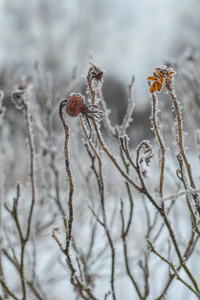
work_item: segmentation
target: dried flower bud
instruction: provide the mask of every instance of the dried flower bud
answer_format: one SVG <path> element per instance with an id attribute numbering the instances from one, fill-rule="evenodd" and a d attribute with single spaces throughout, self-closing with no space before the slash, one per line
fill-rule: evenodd
<path id="1" fill-rule="evenodd" d="M 24 106 L 23 103 L 25 99 L 22 98 L 22 95 L 26 94 L 30 89 L 31 85 L 31 80 L 30 78 L 26 78 L 22 80 L 21 81 L 18 85 L 14 90 L 12 93 L 12 100 L 15 105 L 17 109 L 23 109 Z"/>
<path id="2" fill-rule="evenodd" d="M 92 63 L 90 61 L 91 67 L 89 70 L 90 79 L 91 81 L 94 80 L 98 83 L 102 83 L 103 81 L 104 72 L 100 69 L 102 68 L 97 67 Z"/>

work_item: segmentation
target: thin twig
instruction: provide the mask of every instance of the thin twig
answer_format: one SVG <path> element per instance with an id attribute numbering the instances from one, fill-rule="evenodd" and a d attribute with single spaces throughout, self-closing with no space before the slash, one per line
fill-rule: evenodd
<path id="1" fill-rule="evenodd" d="M 161 255 L 156 251 L 154 246 L 153 245 L 149 240 L 148 242 L 149 244 L 152 252 L 158 256 L 161 260 L 168 264 L 173 271 L 177 279 L 180 281 L 186 286 L 200 299 L 200 295 L 199 291 L 194 291 L 196 290 L 191 287 L 193 286 L 191 286 L 185 281 L 181 278 L 175 267 L 171 262 Z"/>
<path id="2" fill-rule="evenodd" d="M 66 242 L 66 252 L 68 256 L 69 254 L 69 248 L 71 240 L 72 233 L 73 217 L 73 202 L 74 186 L 71 168 L 70 166 L 69 149 L 69 137 L 70 137 L 69 133 L 69 129 L 68 125 L 64 119 L 63 116 L 62 110 L 63 108 L 66 104 L 66 100 L 65 100 L 61 102 L 59 108 L 59 114 L 58 114 L 61 120 L 64 130 L 65 136 L 64 151 L 65 161 L 65 165 L 68 181 L 69 187 L 68 206 L 69 215 L 68 226 L 68 238 Z"/>
<path id="3" fill-rule="evenodd" d="M 181 111 L 180 106 L 178 102 L 174 91 L 172 88 L 172 82 L 169 80 L 166 85 L 168 92 L 168 93 L 172 100 L 176 116 L 176 126 L 177 132 L 178 144 L 179 150 L 184 162 L 186 168 L 190 183 L 191 188 L 195 190 L 196 190 L 196 188 L 193 177 L 191 169 L 191 166 L 188 161 L 186 156 L 184 148 L 183 131 L 183 121 L 181 117 Z M 196 194 L 192 195 L 196 205 L 196 208 L 200 215 L 200 204 L 199 197 L 197 193 L 194 193 Z"/>
<path id="4" fill-rule="evenodd" d="M 165 153 L 166 151 L 162 137 L 160 133 L 159 127 L 157 119 L 157 115 L 158 111 L 157 106 L 158 101 L 157 100 L 157 96 L 154 94 L 152 94 L 152 110 L 151 121 L 159 146 L 161 152 L 160 163 L 160 173 L 159 190 L 159 194 L 162 199 L 163 195 L 163 191 L 164 177 L 165 159 Z M 164 210 L 164 203 L 162 200 L 162 207 Z M 148 81 L 149 86 L 151 85 L 150 81 L 149 83 Z"/>
<path id="5" fill-rule="evenodd" d="M 128 104 L 125 116 L 124 117 L 122 123 L 120 127 L 120 135 L 124 135 L 132 119 L 131 118 L 134 108 L 134 103 L 132 93 L 132 88 L 136 77 L 132 76 L 131 81 L 128 87 Z"/>

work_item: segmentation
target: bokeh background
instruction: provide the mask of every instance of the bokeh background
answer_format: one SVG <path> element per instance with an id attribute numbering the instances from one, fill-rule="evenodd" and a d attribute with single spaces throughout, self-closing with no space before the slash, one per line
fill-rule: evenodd
<path id="1" fill-rule="evenodd" d="M 62 0 L 58 1 L 50 0 L 32 0 L 28 1 L 20 0 L 12 1 L 0 0 L 0 56 L 1 64 L 5 63 L 31 69 L 35 61 L 41 62 L 46 71 L 52 72 L 54 79 L 66 81 L 75 66 L 79 66 L 79 74 L 85 75 L 90 57 L 101 67 L 106 70 L 106 77 L 114 77 L 127 86 L 133 73 L 136 78 L 135 88 L 137 105 L 138 109 L 143 107 L 148 100 L 148 94 L 145 87 L 145 79 L 152 71 L 154 67 L 160 65 L 170 59 L 177 59 L 187 48 L 198 49 L 200 42 L 199 34 L 200 26 L 200 0 L 183 0 L 179 1 L 167 0 L 141 0 L 126 0 L 122 1 L 110 0 L 103 0 L 99 1 L 93 0 Z"/>
<path id="2" fill-rule="evenodd" d="M 149 94 L 145 79 L 150 75 L 155 67 L 169 62 L 175 63 L 188 53 L 198 51 L 200 46 L 200 0 L 183 0 L 179 1 L 167 0 L 162 1 L 158 0 L 126 0 L 122 1 L 110 0 L 103 0 L 99 1 L 93 0 L 62 0 L 58 1 L 52 0 L 32 0 L 28 1 L 20 0 L 12 1 L 0 0 L 0 67 L 6 66 L 13 70 L 17 70 L 20 75 L 24 74 L 32 76 L 34 63 L 39 62 L 44 72 L 51 72 L 55 90 L 61 89 L 71 77 L 74 70 L 78 67 L 78 79 L 75 91 L 79 92 L 85 89 L 85 78 L 88 68 L 88 62 L 92 58 L 95 63 L 106 71 L 104 86 L 104 94 L 108 107 L 112 109 L 111 116 L 113 123 L 118 124 L 122 120 L 125 110 L 127 95 L 127 87 L 131 80 L 131 75 L 135 76 L 134 92 L 135 108 L 134 120 L 138 131 L 134 131 L 135 145 L 144 137 L 152 137 L 151 133 L 147 128 L 151 127 L 149 122 L 150 108 Z"/>

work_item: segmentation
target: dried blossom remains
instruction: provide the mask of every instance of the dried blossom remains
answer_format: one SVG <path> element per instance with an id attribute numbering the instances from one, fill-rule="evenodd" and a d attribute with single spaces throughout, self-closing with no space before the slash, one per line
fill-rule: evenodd
<path id="1" fill-rule="evenodd" d="M 168 86 L 172 78 L 172 77 L 175 73 L 175 71 L 173 69 L 169 68 L 162 66 L 164 67 L 159 67 L 155 68 L 155 71 L 153 72 L 153 76 L 150 76 L 146 79 L 153 82 L 150 87 L 150 93 L 152 94 L 156 92 L 156 91 L 160 92 L 162 88 L 163 83 L 165 82 L 165 85 L 168 90 Z"/>
<path id="2" fill-rule="evenodd" d="M 88 73 L 90 75 L 87 75 L 91 78 L 88 78 L 90 82 L 93 80 L 97 82 L 95 83 L 103 83 L 103 78 L 104 74 L 103 70 L 99 67 L 95 66 L 94 64 L 90 62 L 91 66 Z"/>

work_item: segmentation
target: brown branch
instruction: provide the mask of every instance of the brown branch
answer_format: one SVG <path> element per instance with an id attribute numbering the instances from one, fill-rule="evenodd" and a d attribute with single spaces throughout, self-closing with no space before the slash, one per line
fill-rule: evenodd
<path id="1" fill-rule="evenodd" d="M 66 243 L 66 252 L 68 256 L 69 254 L 69 248 L 71 240 L 72 233 L 73 217 L 73 202 L 74 186 L 71 169 L 70 165 L 69 150 L 69 137 L 70 137 L 69 133 L 69 129 L 68 125 L 65 121 L 63 117 L 62 109 L 66 104 L 66 100 L 64 100 L 60 103 L 59 110 L 59 116 L 63 126 L 65 135 L 64 151 L 65 161 L 65 166 L 68 180 L 69 188 L 68 205 L 69 217 L 67 231 L 68 229 L 68 235 Z"/>
<path id="2" fill-rule="evenodd" d="M 120 211 L 122 223 L 121 235 L 123 243 L 124 259 L 125 261 L 126 271 L 130 279 L 133 284 L 138 295 L 140 299 L 142 299 L 142 295 L 140 290 L 138 286 L 138 284 L 131 273 L 129 262 L 127 250 L 127 246 L 126 235 L 124 233 L 125 226 L 124 219 L 123 202 L 121 199 L 121 209 Z"/>
<path id="3" fill-rule="evenodd" d="M 30 233 L 31 223 L 33 214 L 33 210 L 35 202 L 35 180 L 34 175 L 35 177 L 34 162 L 34 145 L 33 136 L 31 131 L 31 127 L 32 127 L 31 121 L 28 108 L 28 106 L 23 100 L 24 110 L 24 115 L 27 133 L 29 147 L 30 153 L 30 174 L 31 188 L 32 196 L 31 205 L 28 217 L 28 221 L 27 232 L 25 238 L 25 243 L 28 241 Z"/>
<path id="4" fill-rule="evenodd" d="M 148 242 L 150 246 L 151 251 L 155 254 L 163 261 L 168 264 L 171 269 L 172 269 L 174 273 L 174 278 L 176 275 L 176 278 L 180 281 L 189 289 L 200 299 L 200 292 L 198 290 L 196 291 L 189 284 L 181 278 L 174 265 L 169 261 L 161 255 L 155 250 L 155 248 L 152 243 L 151 244 L 149 240 Z M 158 299 L 160 299 L 159 297 Z"/>
<path id="5" fill-rule="evenodd" d="M 120 127 L 120 135 L 124 135 L 131 121 L 131 117 L 134 109 L 134 103 L 132 93 L 132 88 L 136 77 L 132 76 L 130 84 L 128 86 L 128 104 L 125 116 L 124 117 L 122 123 Z"/>
<path id="6" fill-rule="evenodd" d="M 20 298 L 17 298 L 14 294 L 7 286 L 3 280 L 4 279 L 0 278 L 0 282 L 2 286 L 8 295 L 10 295 L 13 299 L 18 300 L 20 300 Z"/>
<path id="7" fill-rule="evenodd" d="M 191 169 L 191 166 L 188 161 L 186 156 L 184 148 L 183 135 L 183 121 L 181 117 L 181 113 L 180 106 L 178 102 L 174 91 L 172 88 L 172 83 L 170 79 L 166 84 L 166 87 L 168 91 L 168 93 L 172 100 L 175 111 L 176 117 L 176 127 L 177 131 L 178 145 L 180 153 L 180 154 L 182 157 L 186 168 L 190 183 L 191 188 L 195 190 L 196 188 L 193 177 Z M 193 198 L 195 202 L 197 211 L 198 211 L 200 215 L 200 208 L 199 197 L 197 193 L 196 192 L 193 196 Z"/>
<path id="8" fill-rule="evenodd" d="M 163 191 L 164 177 L 165 159 L 165 154 L 166 150 L 159 130 L 159 127 L 157 119 L 157 102 L 158 104 L 157 96 L 154 94 L 152 94 L 152 110 L 151 121 L 157 141 L 158 142 L 161 153 L 161 155 L 160 160 L 161 158 L 160 165 L 160 169 L 161 167 L 160 173 L 159 190 L 159 194 L 162 199 L 163 195 Z M 162 207 L 164 210 L 164 202 L 162 202 Z M 152 83 L 148 82 L 149 86 L 151 86 L 151 84 Z"/>
<path id="9" fill-rule="evenodd" d="M 90 299 L 97 300 L 90 290 L 90 289 L 85 286 L 79 279 L 75 274 L 76 271 L 73 265 L 70 252 L 69 251 L 70 244 L 72 239 L 72 235 L 73 215 L 73 202 L 74 186 L 72 174 L 70 165 L 69 152 L 69 129 L 68 125 L 64 119 L 62 109 L 65 107 L 66 103 L 66 99 L 64 99 L 60 104 L 59 108 L 59 112 L 58 114 L 62 123 L 64 129 L 65 137 L 64 150 L 65 160 L 65 164 L 68 181 L 69 187 L 68 206 L 69 216 L 68 223 L 65 217 L 63 220 L 66 232 L 66 247 L 64 248 L 55 234 L 55 231 L 59 231 L 57 229 L 53 229 L 52 234 L 52 236 L 58 245 L 60 249 L 66 256 L 66 258 L 67 264 L 71 273 L 71 282 L 74 286 L 76 288 L 82 292 L 82 290 L 86 292 Z M 82 293 L 82 297 L 84 296 Z"/>
<path id="10" fill-rule="evenodd" d="M 104 185 L 102 167 L 102 162 L 101 158 L 90 140 L 88 140 L 88 143 L 98 161 L 98 173 L 93 163 L 93 169 L 98 185 L 99 192 L 101 201 L 102 214 L 103 218 L 103 222 L 101 222 L 92 209 L 91 207 L 91 209 L 98 222 L 104 227 L 108 240 L 111 250 L 111 258 L 112 262 L 111 267 L 111 281 L 110 279 L 111 285 L 112 295 L 114 300 L 116 299 L 114 283 L 115 278 L 115 250 L 111 236 L 107 225 L 107 221 L 105 208 L 104 189 Z M 86 130 L 82 121 L 82 118 L 80 118 L 83 131 L 85 137 L 87 137 L 87 135 Z M 93 162 L 92 154 L 91 156 L 89 153 L 89 155 Z M 93 121 L 93 126 L 94 124 L 96 125 L 95 121 Z"/>

